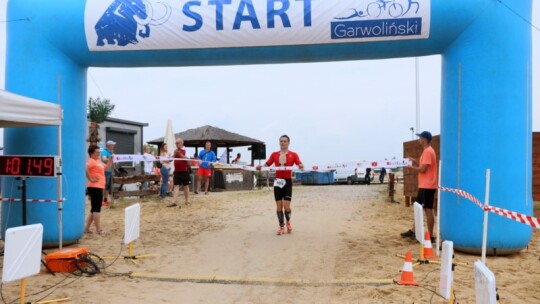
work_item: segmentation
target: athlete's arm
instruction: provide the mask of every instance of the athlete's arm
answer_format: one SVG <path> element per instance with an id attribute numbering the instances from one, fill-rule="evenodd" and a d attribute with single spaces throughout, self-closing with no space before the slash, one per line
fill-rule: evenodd
<path id="1" fill-rule="evenodd" d="M 304 169 L 304 165 L 301 161 L 298 155 L 299 154 L 294 155 L 296 156 L 294 162 L 295 160 L 295 164 L 299 167 L 299 169 L 303 171 Z"/>
<path id="2" fill-rule="evenodd" d="M 258 170 L 259 170 L 263 167 L 268 167 L 272 165 L 274 161 L 274 156 L 273 158 L 274 153 L 272 153 L 269 158 L 264 164 L 265 165 L 260 165 L 255 168 Z"/>

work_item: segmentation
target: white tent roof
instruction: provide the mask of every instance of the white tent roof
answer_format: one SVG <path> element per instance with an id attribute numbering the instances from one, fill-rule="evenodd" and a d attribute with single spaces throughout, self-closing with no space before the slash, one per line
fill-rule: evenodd
<path id="1" fill-rule="evenodd" d="M 30 98 L 14 94 L 0 89 L 0 128 L 13 127 L 24 127 L 50 125 L 61 125 L 63 117 L 63 110 L 59 105 Z"/>

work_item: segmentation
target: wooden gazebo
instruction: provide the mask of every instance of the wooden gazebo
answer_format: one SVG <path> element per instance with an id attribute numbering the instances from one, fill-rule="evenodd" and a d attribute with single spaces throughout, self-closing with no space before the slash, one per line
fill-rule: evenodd
<path id="1" fill-rule="evenodd" d="M 217 149 L 219 147 L 223 147 L 227 148 L 227 162 L 229 162 L 229 152 L 231 147 L 251 146 L 251 151 L 260 151 L 262 146 L 263 148 L 265 142 L 219 128 L 208 125 L 197 128 L 191 129 L 181 132 L 175 134 L 175 138 L 183 138 L 185 147 L 195 147 L 198 154 L 198 147 L 204 147 L 205 142 L 208 140 L 212 142 L 213 149 Z M 164 137 L 163 137 L 149 141 L 148 144 L 152 144 L 160 146 L 164 143 Z"/>

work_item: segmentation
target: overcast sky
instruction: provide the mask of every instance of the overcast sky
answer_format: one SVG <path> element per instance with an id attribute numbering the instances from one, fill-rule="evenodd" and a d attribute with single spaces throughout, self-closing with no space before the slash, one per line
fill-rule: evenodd
<path id="1" fill-rule="evenodd" d="M 278 149 L 278 136 L 288 134 L 291 138 L 291 150 L 298 152 L 305 164 L 320 164 L 338 161 L 402 157 L 402 142 L 411 139 L 410 127 L 415 127 L 415 58 L 398 59 L 328 63 L 209 67 L 105 69 L 101 68 L 89 68 L 88 96 L 109 98 L 117 107 L 111 117 L 127 120 L 150 123 L 144 131 L 144 142 L 164 136 L 167 120 L 171 118 L 175 132 L 207 125 L 211 125 L 264 141 L 267 145 L 267 153 Z M 440 56 L 420 57 L 420 130 L 430 130 L 434 135 L 440 133 Z M 540 90 L 537 84 L 540 74 L 540 31 L 533 29 L 533 110 L 533 131 L 540 131 Z M 0 0 L 0 39 L 0 88 L 4 89 L 5 65 L 5 0 Z M 540 28 L 540 1 L 534 0 L 533 24 Z M 0 146 L 3 146 L 3 132 L 0 128 Z M 236 150 L 232 153 L 240 152 L 247 157 L 245 149 Z"/>

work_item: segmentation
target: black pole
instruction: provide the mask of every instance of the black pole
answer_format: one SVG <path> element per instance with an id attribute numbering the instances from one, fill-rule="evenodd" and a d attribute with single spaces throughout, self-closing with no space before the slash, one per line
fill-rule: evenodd
<path id="1" fill-rule="evenodd" d="M 26 177 L 21 177 L 22 184 L 21 185 L 21 191 L 22 213 L 22 224 L 24 227 L 27 223 L 26 212 Z"/>

